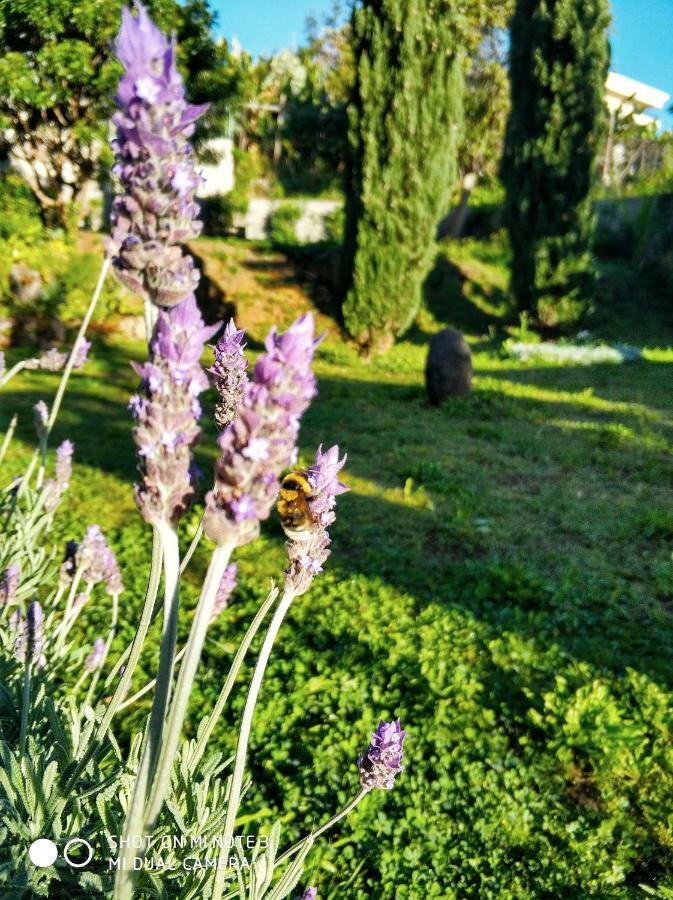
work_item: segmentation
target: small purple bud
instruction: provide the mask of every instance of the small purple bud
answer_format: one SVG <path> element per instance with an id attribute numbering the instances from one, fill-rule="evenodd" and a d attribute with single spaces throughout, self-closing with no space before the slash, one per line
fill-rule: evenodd
<path id="1" fill-rule="evenodd" d="M 15 602 L 20 580 L 20 568 L 18 564 L 10 564 L 4 571 L 0 577 L 0 607 L 9 605 Z"/>
<path id="2" fill-rule="evenodd" d="M 38 601 L 33 601 L 29 607 L 26 619 L 21 625 L 14 647 L 14 653 L 17 659 L 26 664 L 33 662 L 41 666 L 43 657 L 44 637 L 44 617 L 41 605 Z"/>
<path id="3" fill-rule="evenodd" d="M 381 721 L 376 731 L 372 735 L 371 742 L 363 755 L 358 759 L 361 786 L 369 790 L 376 788 L 389 790 L 394 787 L 395 777 L 402 771 L 403 743 L 407 732 L 401 729 L 400 719 L 389 723 Z"/>
<path id="4" fill-rule="evenodd" d="M 235 562 L 226 567 L 220 583 L 211 615 L 210 622 L 215 621 L 227 606 L 230 597 L 236 587 L 237 565 Z"/>
<path id="5" fill-rule="evenodd" d="M 87 672 L 92 672 L 100 668 L 103 664 L 105 656 L 105 641 L 100 637 L 95 639 L 91 653 L 85 658 L 84 667 Z"/>
<path id="6" fill-rule="evenodd" d="M 236 416 L 243 392 L 243 388 L 247 380 L 247 360 L 244 350 L 244 331 L 237 330 L 233 318 L 228 323 L 222 336 L 214 348 L 215 360 L 210 370 L 218 395 L 215 411 L 215 422 L 220 430 L 224 429 Z"/>

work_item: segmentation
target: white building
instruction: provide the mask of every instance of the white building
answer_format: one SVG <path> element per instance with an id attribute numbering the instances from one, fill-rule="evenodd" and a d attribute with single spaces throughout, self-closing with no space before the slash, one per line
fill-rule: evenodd
<path id="1" fill-rule="evenodd" d="M 670 99 L 670 95 L 660 90 L 615 72 L 609 72 L 606 84 L 606 102 L 610 111 L 613 123 L 616 115 L 623 117 L 633 114 L 633 120 L 637 125 L 646 126 L 658 123 L 657 119 L 645 113 L 646 109 L 662 110 Z"/>

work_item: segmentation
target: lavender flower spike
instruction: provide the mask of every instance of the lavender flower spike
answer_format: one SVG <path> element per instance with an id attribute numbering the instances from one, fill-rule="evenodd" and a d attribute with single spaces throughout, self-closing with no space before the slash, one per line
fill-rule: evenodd
<path id="1" fill-rule="evenodd" d="M 213 379 L 218 395 L 214 418 L 219 429 L 223 430 L 236 416 L 247 378 L 246 368 L 248 364 L 244 349 L 244 330 L 237 330 L 233 318 L 228 323 L 222 336 L 214 347 L 215 361 L 209 372 L 213 375 Z"/>
<path id="2" fill-rule="evenodd" d="M 310 586 L 314 577 L 321 572 L 324 563 L 330 554 L 329 548 L 330 540 L 327 528 L 335 521 L 335 511 L 336 497 L 348 490 L 347 486 L 339 480 L 338 474 L 346 462 L 346 455 L 340 460 L 338 444 L 323 453 L 321 444 L 316 454 L 315 461 L 308 469 L 306 474 L 312 493 L 308 500 L 309 509 L 313 518 L 313 526 L 303 532 L 287 534 L 291 539 L 286 545 L 290 564 L 285 574 L 285 585 L 287 590 L 298 596 L 306 592 Z"/>
<path id="3" fill-rule="evenodd" d="M 20 567 L 16 564 L 10 564 L 4 571 L 0 579 L 0 607 L 9 605 L 15 602 L 20 580 Z"/>
<path id="4" fill-rule="evenodd" d="M 103 664 L 105 656 L 105 641 L 100 637 L 95 639 L 91 653 L 86 658 L 84 662 L 84 667 L 87 672 L 92 672 L 100 668 Z"/>
<path id="5" fill-rule="evenodd" d="M 42 399 L 33 406 L 35 427 L 38 439 L 38 440 L 42 441 L 46 433 L 46 430 L 49 417 L 49 411 L 46 404 Z"/>
<path id="6" fill-rule="evenodd" d="M 300 900 L 317 900 L 318 895 L 316 887 L 308 886 L 304 892 Z"/>
<path id="7" fill-rule="evenodd" d="M 45 504 L 45 508 L 47 512 L 51 512 L 56 506 L 62 495 L 67 490 L 72 474 L 72 459 L 74 451 L 74 445 L 70 440 L 66 440 L 57 448 L 56 455 L 56 460 L 54 474 L 54 478 L 49 479 L 45 482 L 44 489 L 46 493 Z"/>
<path id="8" fill-rule="evenodd" d="M 364 754 L 359 758 L 358 763 L 362 788 L 369 790 L 376 788 L 389 790 L 393 788 L 396 775 L 402 770 L 403 742 L 407 732 L 402 730 L 399 719 L 389 723 L 381 721 L 376 731 L 372 735 L 371 742 Z"/>
<path id="9" fill-rule="evenodd" d="M 296 321 L 282 336 L 273 329 L 266 340 L 266 352 L 258 360 L 251 380 L 244 385 L 238 417 L 226 427 L 219 439 L 221 454 L 216 466 L 215 487 L 206 497 L 205 533 L 218 544 L 229 543 L 239 546 L 255 538 L 259 531 L 259 522 L 268 517 L 279 489 L 279 474 L 294 462 L 296 451 L 295 447 L 301 417 L 316 392 L 316 382 L 311 367 L 314 351 L 319 341 L 315 341 L 313 317 L 308 313 Z"/>
<path id="10" fill-rule="evenodd" d="M 47 371 L 58 372 L 64 369 L 69 357 L 68 353 L 60 352 L 56 348 L 52 348 L 44 352 L 34 361 L 35 365 L 30 367 L 39 368 Z M 84 339 L 78 345 L 77 352 L 73 364 L 73 368 L 80 369 L 86 363 L 89 350 L 91 346 L 89 341 Z"/>
<path id="11" fill-rule="evenodd" d="M 227 606 L 230 597 L 236 587 L 237 565 L 235 562 L 227 566 L 222 576 L 211 615 L 210 622 L 215 621 Z"/>
<path id="12" fill-rule="evenodd" d="M 117 595 L 122 592 L 123 586 L 119 569 L 115 556 L 98 525 L 90 525 L 87 530 L 86 534 L 80 546 L 76 548 L 74 564 L 70 564 L 73 570 L 80 569 L 83 581 L 91 587 L 104 581 L 107 592 L 112 595 Z"/>
<path id="13" fill-rule="evenodd" d="M 129 406 L 136 420 L 134 436 L 142 462 L 143 481 L 135 487 L 136 503 L 145 520 L 154 525 L 165 522 L 175 525 L 189 505 L 195 491 L 191 449 L 201 436 L 198 421 L 202 413 L 198 397 L 209 384 L 200 363 L 205 341 L 209 340 L 220 327 L 219 323 L 206 328 L 192 294 L 185 301 L 171 310 L 160 312 L 151 346 L 149 363 L 135 367 L 142 380 L 143 396 L 132 397 Z"/>
<path id="14" fill-rule="evenodd" d="M 44 617 L 41 605 L 38 601 L 33 601 L 29 607 L 26 619 L 21 625 L 14 647 L 14 656 L 25 664 L 33 662 L 43 666 L 44 628 Z"/>
<path id="15" fill-rule="evenodd" d="M 176 48 L 152 22 L 144 6 L 138 1 L 136 18 L 127 7 L 122 11 L 122 24 L 115 46 L 117 56 L 125 68 L 116 97 L 118 111 L 112 119 L 117 128 L 117 139 L 112 143 L 117 158 L 113 172 L 121 182 L 123 193 L 114 200 L 112 215 L 112 234 L 108 247 L 118 279 L 131 290 L 160 307 L 172 307 L 184 301 L 195 289 L 200 277 L 191 257 L 183 254 L 181 245 L 199 235 L 201 226 L 196 220 L 199 210 L 194 194 L 201 180 L 196 172 L 188 139 L 194 132 L 195 122 L 208 107 L 189 105 L 185 99 L 182 78 L 176 67 Z"/>

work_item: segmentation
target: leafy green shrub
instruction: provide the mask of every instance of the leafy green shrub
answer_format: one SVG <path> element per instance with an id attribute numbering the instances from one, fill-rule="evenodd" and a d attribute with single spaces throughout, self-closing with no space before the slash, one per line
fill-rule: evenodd
<path id="1" fill-rule="evenodd" d="M 290 246 L 298 243 L 296 231 L 296 226 L 298 221 L 301 216 L 301 209 L 297 204 L 284 203 L 275 210 L 270 217 L 268 227 L 269 236 L 273 244 L 280 246 Z"/>
<path id="2" fill-rule="evenodd" d="M 40 208 L 32 193 L 23 180 L 17 175 L 9 174 L 0 178 L 0 239 L 6 239 L 16 235 L 25 242 L 29 242 L 39 237 L 43 232 L 43 225 L 40 215 Z"/>
<path id="3" fill-rule="evenodd" d="M 58 318 L 67 324 L 81 321 L 87 307 L 100 273 L 101 259 L 97 253 L 79 251 L 71 239 L 64 237 L 53 237 L 30 243 L 14 238 L 0 242 L 0 314 L 11 317 Z M 9 275 L 13 263 L 21 263 L 40 274 L 44 286 L 41 295 L 29 304 L 19 303 L 10 290 Z M 104 321 L 112 315 L 125 311 L 124 298 L 130 297 L 111 276 L 107 278 L 93 321 Z"/>
<path id="4" fill-rule="evenodd" d="M 327 216 L 325 222 L 325 231 L 326 239 L 337 244 L 342 244 L 344 238 L 345 226 L 345 209 L 341 205 Z"/>
<path id="5" fill-rule="evenodd" d="M 235 210 L 230 194 L 212 196 L 199 200 L 201 211 L 201 218 L 203 222 L 203 234 L 209 236 L 225 236 L 233 231 Z"/>

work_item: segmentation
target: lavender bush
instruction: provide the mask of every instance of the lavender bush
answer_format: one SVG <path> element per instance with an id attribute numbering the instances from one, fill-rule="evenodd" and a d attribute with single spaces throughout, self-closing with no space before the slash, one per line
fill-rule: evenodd
<path id="1" fill-rule="evenodd" d="M 96 292 L 70 354 L 51 351 L 3 373 L 4 384 L 24 367 L 64 371 L 51 409 L 42 400 L 34 410 L 38 446 L 25 472 L 5 487 L 0 500 L 0 516 L 5 525 L 0 551 L 0 677 L 2 834 L 11 839 L 12 855 L 0 869 L 0 883 L 44 897 L 74 890 L 126 900 L 132 896 L 282 898 L 296 891 L 312 843 L 349 813 L 372 789 L 391 789 L 402 767 L 404 733 L 399 722 L 381 722 L 358 761 L 351 803 L 296 844 L 281 852 L 281 822 L 268 823 L 255 835 L 241 836 L 236 824 L 248 786 L 246 771 L 251 724 L 268 661 L 291 603 L 309 590 L 327 562 L 338 496 L 348 489 L 339 477 L 346 460 L 337 447 L 319 449 L 306 471 L 305 518 L 301 528 L 288 528 L 287 567 L 241 639 L 213 708 L 201 720 L 191 741 L 182 734 L 207 630 L 236 593 L 236 549 L 258 537 L 261 522 L 271 516 L 284 474 L 295 465 L 301 418 L 318 391 L 311 364 L 318 341 L 311 315 L 305 315 L 282 334 L 273 329 L 254 367 L 249 367 L 243 333 L 230 321 L 214 345 L 214 361 L 209 369 L 217 394 L 218 458 L 195 539 L 183 555 L 177 525 L 199 496 L 192 451 L 201 434 L 201 396 L 210 382 L 200 360 L 222 325 L 204 325 L 194 295 L 199 275 L 183 243 L 200 232 L 194 195 L 199 179 L 188 140 L 203 109 L 187 104 L 173 46 L 156 28 L 140 4 L 135 15 L 126 8 L 116 46 L 124 70 L 117 96 L 116 174 L 121 190 L 114 203 L 113 230 Z M 101 527 L 93 524 L 61 553 L 50 543 L 50 530 L 71 482 L 74 445 L 66 440 L 50 462 L 49 439 L 72 370 L 84 364 L 88 348 L 84 333 L 110 266 L 120 281 L 144 298 L 148 336 L 148 361 L 135 368 L 141 383 L 129 403 L 139 464 L 135 501 L 154 538 L 146 593 L 132 642 L 122 653 L 112 652 L 125 580 Z M 266 628 L 247 691 L 233 759 L 225 760 L 209 743 L 255 635 Z M 78 870 L 66 866 L 34 867 L 23 852 L 36 837 L 51 837 L 60 848 L 74 835 L 87 839 L 109 863 Z M 200 541 L 209 542 L 210 561 L 185 645 L 178 648 L 181 577 Z M 118 713 L 149 693 L 153 700 L 147 721 L 124 754 L 115 736 Z M 161 622 L 161 645 L 156 676 L 131 695 L 129 690 L 153 619 Z M 174 837 L 218 848 L 209 866 L 185 868 L 183 846 Z M 71 637 L 79 616 L 89 616 L 98 633 L 92 644 L 78 647 Z M 14 422 L 0 447 L 0 462 L 12 445 Z M 308 886 L 302 896 L 315 899 L 318 889 Z M 156 846 L 161 848 L 161 868 L 156 867 Z"/>

